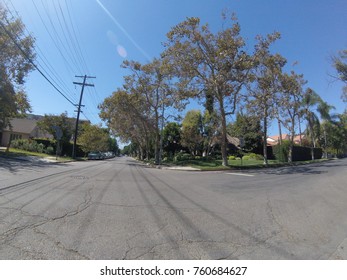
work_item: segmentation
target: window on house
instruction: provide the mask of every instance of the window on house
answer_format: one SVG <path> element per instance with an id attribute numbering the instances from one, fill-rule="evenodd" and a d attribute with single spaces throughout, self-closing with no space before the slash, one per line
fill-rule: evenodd
<path id="1" fill-rule="evenodd" d="M 10 137 L 10 141 L 17 140 L 18 139 L 22 139 L 22 135 L 20 134 L 11 134 Z"/>

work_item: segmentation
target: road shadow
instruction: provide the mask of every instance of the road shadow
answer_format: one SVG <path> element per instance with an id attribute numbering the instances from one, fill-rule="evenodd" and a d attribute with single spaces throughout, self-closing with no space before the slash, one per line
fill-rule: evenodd
<path id="1" fill-rule="evenodd" d="M 305 165 L 294 165 L 282 167 L 274 167 L 254 169 L 246 171 L 249 173 L 261 174 L 280 175 L 294 175 L 298 174 L 303 175 L 318 175 L 328 173 L 330 169 L 336 168 L 340 168 L 347 167 L 347 159 L 343 159 L 341 160 L 337 160 L 318 163 L 314 163 Z"/>
<path id="2" fill-rule="evenodd" d="M 50 162 L 46 160 L 38 158 L 32 157 L 12 157 L 0 156 L 0 170 L 3 169 L 10 172 L 14 174 L 20 171 L 26 170 L 30 171 L 39 168 L 46 168 L 54 166 L 61 163 L 54 162 Z"/>

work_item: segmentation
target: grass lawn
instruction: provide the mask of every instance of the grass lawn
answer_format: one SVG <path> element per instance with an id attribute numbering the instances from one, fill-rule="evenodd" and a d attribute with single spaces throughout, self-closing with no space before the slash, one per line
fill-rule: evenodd
<path id="1" fill-rule="evenodd" d="M 191 160 L 175 162 L 170 164 L 181 166 L 190 166 L 204 171 L 225 170 L 238 168 L 236 169 L 262 168 L 266 167 L 265 166 L 262 160 L 253 160 L 255 159 L 243 160 L 237 159 L 228 161 L 229 167 L 222 166 L 222 160 L 204 160 L 198 159 L 200 160 Z M 268 160 L 269 167 L 277 167 L 289 165 L 294 165 L 305 164 L 322 161 L 323 160 L 307 161 L 294 162 L 292 164 L 280 162 L 275 160 Z"/>

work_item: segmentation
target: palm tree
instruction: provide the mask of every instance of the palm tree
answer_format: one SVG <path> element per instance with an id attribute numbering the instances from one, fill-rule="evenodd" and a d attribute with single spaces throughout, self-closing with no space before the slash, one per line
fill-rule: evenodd
<path id="1" fill-rule="evenodd" d="M 320 101 L 318 105 L 317 110 L 320 115 L 321 119 L 325 122 L 327 122 L 331 123 L 336 117 L 336 115 L 332 115 L 330 114 L 330 110 L 335 109 L 335 107 L 322 100 Z M 327 158 L 327 139 L 326 126 L 322 126 L 323 130 L 324 140 L 324 157 Z"/>
<path id="2" fill-rule="evenodd" d="M 299 114 L 305 116 L 307 123 L 307 127 L 306 132 L 309 137 L 310 137 L 311 141 L 312 144 L 311 149 L 312 160 L 314 160 L 314 149 L 316 146 L 316 140 L 318 136 L 314 128 L 319 126 L 319 119 L 317 115 L 315 113 L 313 109 L 315 107 L 319 105 L 322 100 L 319 95 L 310 88 L 308 88 L 305 93 L 303 101 L 303 107 L 302 114 Z"/>
<path id="3" fill-rule="evenodd" d="M 305 93 L 303 104 L 304 105 L 303 114 L 305 116 L 307 123 L 307 135 L 310 137 L 312 145 L 311 150 L 312 160 L 314 160 L 314 149 L 317 145 L 317 141 L 320 137 L 320 131 L 321 125 L 320 120 L 325 121 L 331 122 L 333 117 L 330 114 L 330 110 L 335 108 L 326 102 L 322 100 L 322 99 L 316 92 L 309 88 L 308 88 Z M 323 125 L 324 140 L 325 144 L 325 158 L 326 156 L 327 136 Z M 314 108 L 319 113 L 320 119 L 314 111 Z"/>

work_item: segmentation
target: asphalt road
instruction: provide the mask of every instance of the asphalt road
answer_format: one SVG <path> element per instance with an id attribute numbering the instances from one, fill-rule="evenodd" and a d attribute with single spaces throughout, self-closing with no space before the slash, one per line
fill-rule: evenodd
<path id="1" fill-rule="evenodd" d="M 149 168 L 129 158 L 117 158 L 110 160 L 53 164 L 38 162 L 30 162 L 0 159 L 0 259 L 289 259 L 347 259 L 347 160 L 335 160 L 320 164 L 264 170 L 221 172 L 192 172 Z"/>

